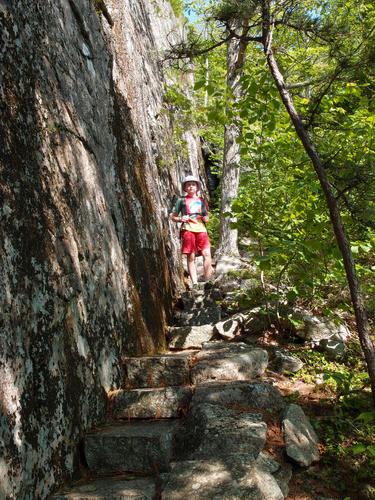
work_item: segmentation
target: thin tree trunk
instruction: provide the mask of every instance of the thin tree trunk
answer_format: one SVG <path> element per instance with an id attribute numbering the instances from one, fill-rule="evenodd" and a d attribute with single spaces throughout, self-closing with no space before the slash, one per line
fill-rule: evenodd
<path id="1" fill-rule="evenodd" d="M 356 273 L 354 261 L 349 241 L 346 235 L 340 214 L 338 204 L 322 163 L 320 157 L 303 125 L 301 118 L 296 110 L 291 96 L 286 88 L 284 80 L 272 51 L 272 29 L 269 11 L 269 5 L 267 0 L 263 4 L 263 43 L 268 65 L 283 102 L 306 152 L 311 160 L 323 190 L 329 210 L 331 221 L 337 242 L 342 255 L 353 306 L 355 313 L 358 334 L 367 365 L 371 386 L 374 405 L 375 405 L 375 349 L 370 337 L 370 331 L 361 291 Z"/>
<path id="2" fill-rule="evenodd" d="M 221 212 L 219 245 L 216 253 L 217 257 L 230 256 L 239 257 L 238 244 L 238 233 L 237 229 L 231 227 L 231 223 L 236 222 L 236 218 L 226 215 L 231 212 L 233 200 L 237 197 L 239 183 L 240 169 L 240 147 L 237 141 L 241 132 L 237 117 L 234 116 L 230 123 L 225 125 L 224 134 L 224 148 L 223 169 L 221 183 Z M 227 87 L 228 99 L 232 100 L 228 108 L 233 108 L 233 106 L 242 97 L 241 78 L 245 60 L 246 48 L 248 44 L 242 37 L 238 38 L 233 37 L 228 41 L 227 50 Z M 247 28 L 247 23 L 245 19 L 240 21 L 233 21 L 230 28 L 241 36 Z"/>

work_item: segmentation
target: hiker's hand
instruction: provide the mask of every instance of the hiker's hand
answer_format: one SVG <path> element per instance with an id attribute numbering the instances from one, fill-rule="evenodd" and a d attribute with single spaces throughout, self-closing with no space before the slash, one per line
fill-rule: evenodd
<path id="1" fill-rule="evenodd" d="M 183 216 L 180 218 L 181 222 L 187 222 L 191 219 L 188 218 L 190 217 L 186 215 L 184 216 Z"/>
<path id="2" fill-rule="evenodd" d="M 209 219 L 209 217 L 208 216 L 204 216 L 201 218 L 204 223 L 207 223 Z"/>

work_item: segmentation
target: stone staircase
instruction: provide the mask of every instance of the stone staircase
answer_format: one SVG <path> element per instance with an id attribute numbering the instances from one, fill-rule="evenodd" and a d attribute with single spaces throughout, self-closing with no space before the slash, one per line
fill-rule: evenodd
<path id="1" fill-rule="evenodd" d="M 216 289 L 207 290 L 203 288 L 182 294 L 180 310 L 176 314 L 176 326 L 171 328 L 170 351 L 164 355 L 124 358 L 125 376 L 123 388 L 109 394 L 109 415 L 108 424 L 87 434 L 84 440 L 84 455 L 88 471 L 87 478 L 51 497 L 56 500 L 79 499 L 165 499 L 169 500 L 188 499 L 283 499 L 287 494 L 287 485 L 291 475 L 291 468 L 283 463 L 279 463 L 264 451 L 267 439 L 267 419 L 279 418 L 286 405 L 278 391 L 271 385 L 255 379 L 263 374 L 268 364 L 267 352 L 240 342 L 228 342 L 215 339 L 214 323 L 220 321 L 220 309 L 217 304 L 218 293 Z"/>

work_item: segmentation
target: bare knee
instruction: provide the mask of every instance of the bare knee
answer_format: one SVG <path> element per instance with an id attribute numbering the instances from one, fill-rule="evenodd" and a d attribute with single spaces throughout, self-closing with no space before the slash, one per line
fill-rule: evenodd
<path id="1" fill-rule="evenodd" d="M 190 253 L 192 254 L 187 254 L 187 258 L 188 262 L 194 262 L 195 260 L 195 253 Z"/>

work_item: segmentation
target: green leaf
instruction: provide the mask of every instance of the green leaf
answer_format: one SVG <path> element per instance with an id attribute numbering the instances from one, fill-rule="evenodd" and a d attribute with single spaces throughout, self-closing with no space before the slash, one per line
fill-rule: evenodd
<path id="1" fill-rule="evenodd" d="M 364 453 L 366 450 L 366 446 L 362 443 L 358 443 L 350 448 L 350 449 L 353 454 L 354 455 L 358 455 Z"/>
<path id="2" fill-rule="evenodd" d="M 293 289 L 287 292 L 286 296 L 289 301 L 294 301 L 298 296 L 299 295 L 297 290 L 295 289 L 297 288 L 293 288 Z"/>
<path id="3" fill-rule="evenodd" d="M 206 86 L 206 89 L 209 96 L 210 94 L 210 96 L 214 94 L 216 90 L 216 87 L 211 84 L 210 84 Z"/>
<path id="4" fill-rule="evenodd" d="M 204 78 L 203 80 L 199 80 L 195 83 L 194 88 L 196 90 L 198 90 L 204 86 L 205 86 L 206 82 L 206 81 Z"/>
<path id="5" fill-rule="evenodd" d="M 355 420 L 359 420 L 365 423 L 369 423 L 370 422 L 375 421 L 375 412 L 371 411 L 367 412 L 363 412 L 358 415 Z M 365 375 L 367 375 L 366 373 Z"/>

